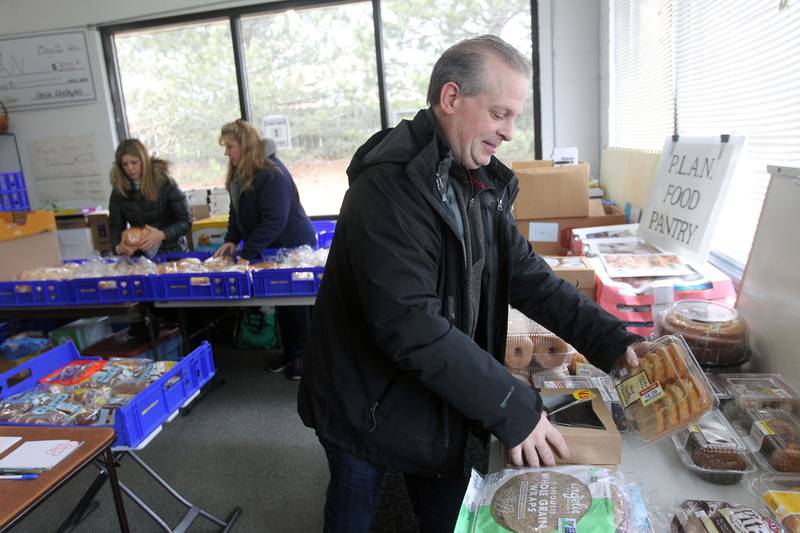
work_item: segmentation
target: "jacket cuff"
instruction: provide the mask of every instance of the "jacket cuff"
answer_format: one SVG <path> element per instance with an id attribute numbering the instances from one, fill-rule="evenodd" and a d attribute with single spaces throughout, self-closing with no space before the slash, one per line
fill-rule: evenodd
<path id="1" fill-rule="evenodd" d="M 608 373 L 610 370 L 619 359 L 623 357 L 628 347 L 629 346 L 635 343 L 644 341 L 645 339 L 641 336 L 637 334 L 626 332 L 620 338 L 608 351 L 602 358 L 596 358 L 590 362 L 604 372 Z"/>

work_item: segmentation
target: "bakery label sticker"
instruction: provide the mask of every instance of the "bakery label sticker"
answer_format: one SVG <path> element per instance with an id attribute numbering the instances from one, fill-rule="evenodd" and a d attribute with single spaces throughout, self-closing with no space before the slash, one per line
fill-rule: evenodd
<path id="1" fill-rule="evenodd" d="M 695 515 L 700 521 L 703 525 L 708 533 L 720 533 L 716 526 L 706 512 L 701 510 L 695 512 Z"/>
<path id="2" fill-rule="evenodd" d="M 763 420 L 759 420 L 753 424 L 751 433 L 758 439 L 768 436 L 774 436 L 776 433 L 767 422 Z"/>
<path id="3" fill-rule="evenodd" d="M 590 391 L 586 389 L 579 389 L 574 391 L 572 395 L 574 399 L 581 401 L 589 401 L 595 398 L 595 394 Z"/>
<path id="4" fill-rule="evenodd" d="M 700 427 L 698 425 L 694 423 L 690 423 L 688 426 L 688 431 L 692 433 L 700 433 L 702 434 Z"/>
<path id="5" fill-rule="evenodd" d="M 651 384 L 646 372 L 641 371 L 623 380 L 615 386 L 622 404 L 625 409 L 635 402 L 641 400 L 640 392 L 650 386 Z"/>
<path id="6" fill-rule="evenodd" d="M 664 392 L 659 382 L 654 382 L 639 393 L 641 402 L 644 408 L 649 406 L 664 396 Z"/>

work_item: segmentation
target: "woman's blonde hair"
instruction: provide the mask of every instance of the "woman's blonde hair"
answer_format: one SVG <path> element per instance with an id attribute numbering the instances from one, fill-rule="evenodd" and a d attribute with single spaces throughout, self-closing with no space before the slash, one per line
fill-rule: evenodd
<path id="1" fill-rule="evenodd" d="M 230 184 L 235 176 L 239 178 L 243 191 L 251 188 L 257 172 L 264 169 L 275 170 L 274 164 L 267 158 L 264 143 L 256 128 L 242 119 L 237 120 L 226 124 L 222 127 L 218 143 L 223 146 L 228 138 L 235 140 L 240 145 L 241 155 L 239 162 L 235 167 L 229 159 L 225 184 L 226 189 L 230 189 Z"/>
<path id="2" fill-rule="evenodd" d="M 141 162 L 142 169 L 141 178 L 141 191 L 143 196 L 148 200 L 153 201 L 157 200 L 160 183 L 157 183 L 157 178 L 154 174 L 151 159 L 146 148 L 139 140 L 134 138 L 121 141 L 116 150 L 115 155 L 115 163 L 112 169 L 112 185 L 122 196 L 127 198 L 134 187 L 131 179 L 127 176 L 122 163 L 122 157 L 126 155 L 132 156 L 138 158 Z"/>

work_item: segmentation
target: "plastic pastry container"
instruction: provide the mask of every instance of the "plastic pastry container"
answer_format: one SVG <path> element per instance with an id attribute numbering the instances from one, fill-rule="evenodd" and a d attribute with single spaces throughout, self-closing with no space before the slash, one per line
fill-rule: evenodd
<path id="1" fill-rule="evenodd" d="M 770 517 L 751 507 L 733 504 L 723 501 L 701 500 L 685 500 L 675 511 L 670 530 L 673 533 L 687 533 L 730 532 L 767 533 L 782 533 L 780 526 Z"/>
<path id="2" fill-rule="evenodd" d="M 749 449 L 719 411 L 715 410 L 696 422 L 689 424 L 687 429 L 672 435 L 672 440 L 683 463 L 694 475 L 708 482 L 721 485 L 730 485 L 738 483 L 744 475 L 754 472 L 756 468 L 750 457 Z"/>
<path id="3" fill-rule="evenodd" d="M 512 309 L 509 313 L 508 331 L 504 363 L 513 373 L 530 376 L 541 373 L 568 375 L 568 363 L 576 352 L 573 347 L 542 326 L 518 312 Z"/>
<path id="4" fill-rule="evenodd" d="M 800 476 L 793 476 L 765 474 L 750 481 L 750 489 L 754 496 L 760 500 L 771 514 L 785 529 L 787 533 L 800 533 Z"/>
<path id="5" fill-rule="evenodd" d="M 774 473 L 800 473 L 800 424 L 792 414 L 780 409 L 760 409 L 747 412 L 752 422 L 747 441 L 758 462 L 766 471 Z"/>
<path id="6" fill-rule="evenodd" d="M 721 381 L 718 375 L 706 372 L 705 375 L 711 387 L 714 394 L 720 402 L 733 399 L 730 392 L 726 389 L 724 385 Z"/>
<path id="7" fill-rule="evenodd" d="M 735 309 L 720 303 L 703 300 L 683 300 L 673 303 L 668 310 L 658 316 L 656 328 L 657 335 L 679 335 L 683 337 L 696 359 L 701 365 L 712 366 L 730 366 L 743 363 L 750 357 L 747 342 L 747 329 L 744 321 Z"/>
<path id="8" fill-rule="evenodd" d="M 722 374 L 716 375 L 721 384 L 730 395 L 730 400 L 722 400 L 722 409 L 727 418 L 733 423 L 735 428 L 743 435 L 750 433 L 751 419 L 745 412 L 749 410 L 770 408 L 787 410 L 796 414 L 800 413 L 800 397 L 795 389 L 776 374 L 746 374 Z"/>
<path id="9" fill-rule="evenodd" d="M 624 363 L 613 368 L 610 373 L 631 428 L 645 445 L 687 427 L 689 423 L 696 421 L 718 406 L 718 402 L 702 371 L 683 340 L 679 337 L 665 336 L 639 347 L 637 353 L 640 363 L 638 367 L 630 367 Z"/>

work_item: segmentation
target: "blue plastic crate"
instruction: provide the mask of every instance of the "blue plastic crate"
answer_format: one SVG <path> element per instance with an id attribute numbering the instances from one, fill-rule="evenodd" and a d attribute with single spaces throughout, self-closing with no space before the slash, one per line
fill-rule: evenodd
<path id="1" fill-rule="evenodd" d="M 219 299 L 242 299 L 251 297 L 251 280 L 249 274 L 245 272 L 213 272 L 211 273 L 183 273 L 152 275 L 150 277 L 153 290 L 153 299 L 157 301 L 162 300 L 196 300 Z"/>
<path id="2" fill-rule="evenodd" d="M 206 341 L 193 351 L 155 382 L 151 384 L 132 399 L 127 405 L 116 410 L 115 415 L 114 428 L 116 435 L 114 446 L 136 447 L 171 416 L 188 399 L 213 377 L 215 370 L 211 347 Z M 76 359 L 101 359 L 99 358 L 82 358 L 73 344 L 69 342 L 42 354 L 0 375 L 0 398 L 28 390 L 37 384 L 39 380 Z M 0 425 L 21 425 L 1 422 Z"/>
<path id="3" fill-rule="evenodd" d="M 70 303 L 67 282 L 54 280 L 48 281 L 8 281 L 0 282 L 0 307 L 28 307 L 61 305 Z"/>
<path id="4" fill-rule="evenodd" d="M 325 268 L 319 267 L 312 268 L 280 269 L 266 269 L 252 272 L 253 284 L 253 294 L 257 297 L 300 296 L 312 296 L 317 294 L 319 281 Z"/>
<path id="5" fill-rule="evenodd" d="M 69 280 L 67 284 L 70 301 L 77 304 L 107 304 L 140 301 L 151 301 L 153 297 L 153 288 L 150 276 L 140 275 L 133 276 L 122 276 L 87 278 Z"/>
<path id="6" fill-rule="evenodd" d="M 196 258 L 202 261 L 204 261 L 213 255 L 213 252 L 205 251 L 193 251 L 191 252 L 179 252 L 157 255 L 153 260 L 158 263 L 173 261 L 189 258 Z"/>
<path id="7" fill-rule="evenodd" d="M 4 173 L 0 173 L 0 210 L 5 211 L 10 211 L 29 210 L 30 208 L 27 192 L 23 175 L 21 172 L 8 172 Z"/>
<path id="8" fill-rule="evenodd" d="M 336 220 L 313 220 L 312 223 L 316 233 L 318 247 L 323 248 L 329 248 L 332 242 L 336 225 Z"/>

